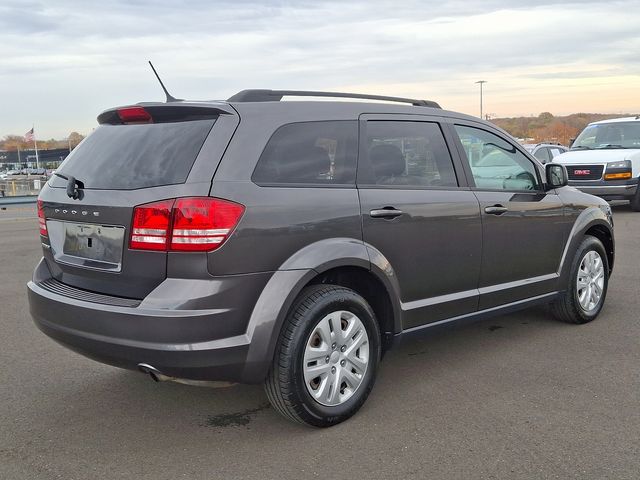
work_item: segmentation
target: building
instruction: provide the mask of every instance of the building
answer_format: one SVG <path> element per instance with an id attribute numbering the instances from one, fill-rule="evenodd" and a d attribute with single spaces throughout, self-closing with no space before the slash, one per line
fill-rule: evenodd
<path id="1" fill-rule="evenodd" d="M 10 170 L 36 167 L 36 159 L 35 150 L 21 150 L 20 152 L 14 151 L 0 151 L 0 171 L 5 170 Z M 68 149 L 64 148 L 62 149 L 38 150 L 39 164 L 39 168 L 56 169 L 69 153 Z"/>

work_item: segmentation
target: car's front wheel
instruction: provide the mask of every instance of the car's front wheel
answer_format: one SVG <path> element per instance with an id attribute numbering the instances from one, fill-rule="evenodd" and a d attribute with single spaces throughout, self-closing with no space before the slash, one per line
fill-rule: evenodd
<path id="1" fill-rule="evenodd" d="M 581 324 L 589 322 L 595 319 L 603 308 L 608 286 L 609 270 L 608 259 L 603 244 L 596 238 L 592 236 L 586 236 L 577 250 L 573 259 L 569 281 L 566 291 L 552 303 L 552 311 L 557 319 L 570 323 Z"/>
<path id="2" fill-rule="evenodd" d="M 332 426 L 349 418 L 363 405 L 373 386 L 380 357 L 380 333 L 374 312 L 364 298 L 351 289 L 332 285 L 314 285 L 304 289 L 296 301 L 283 327 L 277 346 L 273 363 L 265 383 L 265 389 L 272 406 L 286 417 L 294 421 L 320 427 Z"/>

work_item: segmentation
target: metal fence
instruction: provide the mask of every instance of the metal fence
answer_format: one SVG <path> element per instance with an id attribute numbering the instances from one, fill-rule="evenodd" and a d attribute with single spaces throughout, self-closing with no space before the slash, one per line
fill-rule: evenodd
<path id="1" fill-rule="evenodd" d="M 47 180 L 46 176 L 31 175 L 29 176 L 22 176 L 15 178 L 0 179 L 0 197 L 7 197 L 32 195 L 37 196 Z"/>

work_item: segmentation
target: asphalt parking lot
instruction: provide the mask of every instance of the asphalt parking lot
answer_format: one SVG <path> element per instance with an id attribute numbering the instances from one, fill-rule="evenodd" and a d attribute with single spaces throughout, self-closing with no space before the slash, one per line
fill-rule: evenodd
<path id="1" fill-rule="evenodd" d="M 29 317 L 25 285 L 41 253 L 33 206 L 16 206 L 0 212 L 0 479 L 241 479 L 320 478 L 541 479 L 640 479 L 640 215 L 624 205 L 614 207 L 618 259 L 604 310 L 597 321 L 580 327 L 553 321 L 543 309 L 530 310 L 439 333 L 401 345 L 384 359 L 377 384 L 367 403 L 354 418 L 331 429 L 317 430 L 288 423 L 271 409 L 260 386 L 246 386 L 212 389 L 151 381 L 144 375 L 97 364 L 61 347 L 39 332 Z"/>

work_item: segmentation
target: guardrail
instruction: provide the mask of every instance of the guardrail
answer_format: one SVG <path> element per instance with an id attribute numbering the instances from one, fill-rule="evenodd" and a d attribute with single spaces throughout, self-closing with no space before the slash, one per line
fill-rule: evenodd
<path id="1" fill-rule="evenodd" d="M 0 197 L 28 196 L 29 195 L 38 195 L 41 189 L 47 180 L 47 176 L 20 176 L 16 178 L 8 177 L 4 179 L 0 180 Z"/>
<path id="2" fill-rule="evenodd" d="M 30 195 L 28 196 L 12 196 L 0 197 L 0 206 L 19 204 L 31 204 L 36 203 L 37 199 L 37 195 Z"/>

